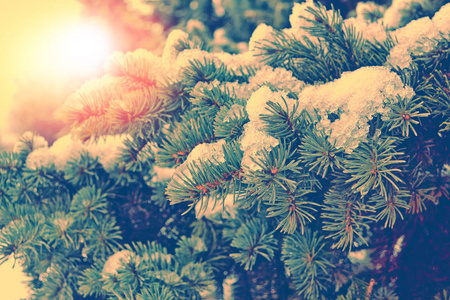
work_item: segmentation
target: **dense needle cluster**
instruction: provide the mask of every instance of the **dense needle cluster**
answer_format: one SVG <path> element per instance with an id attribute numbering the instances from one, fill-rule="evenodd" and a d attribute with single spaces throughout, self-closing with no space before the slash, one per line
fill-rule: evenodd
<path id="1" fill-rule="evenodd" d="M 13 255 L 32 279 L 29 283 L 36 299 L 403 299 L 426 298 L 445 299 L 450 285 L 448 246 L 450 167 L 449 148 L 450 110 L 450 4 L 422 3 L 426 18 L 412 12 L 421 2 L 396 1 L 387 9 L 370 2 L 358 5 L 355 18 L 344 19 L 339 12 L 312 1 L 294 4 L 288 29 L 276 29 L 261 23 L 252 35 L 247 52 L 236 54 L 215 51 L 178 28 L 170 33 L 162 58 L 144 50 L 114 54 L 108 62 L 105 76 L 89 81 L 67 100 L 62 113 L 72 129 L 72 136 L 66 136 L 50 146 L 41 137 L 27 132 L 12 151 L 0 153 L 0 255 L 4 261 Z"/>

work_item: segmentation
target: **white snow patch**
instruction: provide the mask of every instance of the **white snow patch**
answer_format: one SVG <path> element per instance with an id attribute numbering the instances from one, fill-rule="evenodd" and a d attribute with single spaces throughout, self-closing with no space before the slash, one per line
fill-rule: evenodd
<path id="1" fill-rule="evenodd" d="M 165 47 L 163 51 L 162 57 L 163 61 L 167 62 L 168 63 L 173 63 L 176 59 L 178 55 L 179 54 L 177 50 L 174 46 L 181 40 L 186 39 L 188 38 L 188 34 L 185 32 L 179 29 L 175 29 L 170 32 L 166 41 Z"/>
<path id="2" fill-rule="evenodd" d="M 113 170 L 114 167 L 117 163 L 117 159 L 120 152 L 120 148 L 124 147 L 124 140 L 129 136 L 124 134 L 122 135 L 108 135 L 103 137 L 96 142 L 92 142 L 87 148 L 92 157 L 97 157 L 99 161 L 102 165 L 105 170 L 109 172 Z"/>
<path id="3" fill-rule="evenodd" d="M 205 204 L 200 201 L 195 205 L 195 209 L 197 220 L 203 217 L 211 219 L 217 214 L 221 214 L 223 218 L 235 218 L 237 213 L 237 209 L 234 203 L 233 196 L 232 194 L 228 194 L 224 201 L 218 200 L 214 203 L 207 203 L 205 208 L 204 206 Z M 206 199 L 202 201 L 207 201 Z"/>
<path id="4" fill-rule="evenodd" d="M 37 135 L 30 131 L 27 131 L 20 137 L 26 140 L 32 140 L 33 143 L 32 148 L 34 150 L 39 148 L 43 148 L 48 147 L 48 143 L 46 139 L 43 137 L 39 135 Z M 13 151 L 17 153 L 21 151 L 23 149 L 24 145 L 22 142 L 18 141 L 19 142 L 16 142 L 14 146 Z"/>
<path id="5" fill-rule="evenodd" d="M 257 26 L 257 27 L 253 32 L 249 42 L 249 50 L 255 57 L 263 52 L 261 50 L 257 48 L 259 43 L 264 43 L 264 41 L 273 41 L 274 39 L 274 35 L 273 37 L 274 30 L 272 26 L 262 23 Z"/>
<path id="6" fill-rule="evenodd" d="M 102 272 L 103 277 L 106 277 L 110 275 L 117 274 L 117 272 L 118 268 L 123 264 L 121 263 L 125 263 L 129 261 L 133 254 L 133 253 L 128 250 L 123 250 L 117 252 L 110 256 L 106 262 L 105 263 Z"/>
<path id="7" fill-rule="evenodd" d="M 343 21 L 348 28 L 351 25 L 360 33 L 362 37 L 368 41 L 373 42 L 377 41 L 382 42 L 386 41 L 387 36 L 387 32 L 385 27 L 381 23 L 375 22 L 367 22 L 366 20 L 358 18 L 349 18 Z"/>
<path id="8" fill-rule="evenodd" d="M 244 127 L 244 131 L 241 137 L 240 143 L 240 147 L 243 152 L 243 157 L 241 162 L 241 166 L 249 169 L 250 170 L 259 170 L 262 168 L 253 161 L 262 158 L 263 150 L 269 151 L 273 148 L 276 147 L 279 143 L 277 139 L 267 134 L 262 123 L 258 121 L 252 121 L 245 124 Z"/>
<path id="9" fill-rule="evenodd" d="M 302 81 L 301 81 L 294 77 L 292 71 L 287 70 L 283 68 L 273 68 L 269 66 L 264 66 L 255 72 L 257 73 L 249 79 L 249 87 L 255 90 L 264 84 L 269 83 L 275 87 L 275 88 L 283 90 L 287 92 L 299 93 L 306 84 Z"/>
<path id="10" fill-rule="evenodd" d="M 344 72 L 340 79 L 321 85 L 311 86 L 305 87 L 299 96 L 299 102 L 313 114 L 313 109 L 317 109 L 322 119 L 318 125 L 319 129 L 325 129 L 326 134 L 330 135 L 328 138 L 331 144 L 335 144 L 336 148 L 344 148 L 349 153 L 358 146 L 360 142 L 365 140 L 369 129 L 368 122 L 375 113 L 386 114 L 387 110 L 384 106 L 391 101 L 395 101 L 397 95 L 403 98 L 411 98 L 415 95 L 412 88 L 408 86 L 404 86 L 399 76 L 386 67 L 364 67 L 352 72 Z M 336 113 L 340 118 L 332 123 L 328 118 L 329 113 Z"/>

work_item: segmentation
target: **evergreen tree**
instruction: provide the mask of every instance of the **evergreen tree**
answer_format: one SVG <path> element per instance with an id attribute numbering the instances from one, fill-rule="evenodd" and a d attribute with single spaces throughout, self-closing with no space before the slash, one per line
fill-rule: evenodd
<path id="1" fill-rule="evenodd" d="M 0 253 L 3 261 L 13 256 L 33 279 L 29 283 L 36 299 L 433 299 L 448 299 L 450 284 L 449 258 L 450 112 L 450 4 L 434 1 L 422 2 L 429 16 L 394 26 L 394 21 L 412 17 L 413 0 L 393 14 L 397 1 L 387 10 L 371 2 L 358 5 L 355 18 L 344 19 L 337 11 L 311 1 L 293 5 L 289 28 L 279 30 L 261 23 L 250 38 L 248 52 L 237 54 L 210 51 L 209 43 L 190 39 L 186 31 L 172 30 L 161 58 L 145 50 L 114 54 L 107 63 L 105 76 L 87 82 L 66 102 L 62 115 L 71 126 L 73 138 L 66 136 L 49 147 L 42 137 L 26 132 L 13 151 L 0 154 Z"/>

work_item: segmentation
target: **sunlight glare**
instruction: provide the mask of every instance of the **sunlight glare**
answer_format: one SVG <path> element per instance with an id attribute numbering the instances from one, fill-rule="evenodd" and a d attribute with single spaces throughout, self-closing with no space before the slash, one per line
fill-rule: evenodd
<path id="1" fill-rule="evenodd" d="M 54 46 L 47 49 L 52 49 L 48 54 L 53 68 L 58 68 L 59 70 L 73 74 L 86 74 L 100 69 L 108 56 L 112 51 L 112 47 L 111 38 L 108 32 L 98 24 L 94 23 L 83 23 L 79 22 L 61 31 L 55 35 Z"/>

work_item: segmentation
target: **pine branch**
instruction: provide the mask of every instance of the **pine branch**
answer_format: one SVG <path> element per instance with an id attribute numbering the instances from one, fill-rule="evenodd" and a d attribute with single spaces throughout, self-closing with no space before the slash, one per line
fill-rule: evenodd
<path id="1" fill-rule="evenodd" d="M 268 230 L 267 224 L 260 219 L 254 219 L 248 221 L 237 230 L 236 234 L 231 243 L 231 246 L 238 249 L 238 253 L 231 253 L 230 256 L 238 263 L 244 266 L 244 270 L 251 270 L 260 255 L 269 261 L 273 258 L 277 245 L 277 241 L 273 236 L 273 232 L 267 232 Z"/>
<path id="2" fill-rule="evenodd" d="M 156 154 L 156 162 L 159 166 L 166 167 L 172 167 L 180 164 L 185 161 L 185 160 L 194 147 L 200 144 L 214 141 L 216 138 L 213 131 L 213 119 L 210 117 L 201 117 L 195 113 L 191 113 L 184 116 L 180 122 L 175 123 L 173 131 L 165 135 L 161 145 L 162 149 L 159 149 Z"/>
<path id="3" fill-rule="evenodd" d="M 226 65 L 220 62 L 220 65 L 216 65 L 216 62 L 212 59 L 203 58 L 205 59 L 202 61 L 195 59 L 189 61 L 189 66 L 185 67 L 182 71 L 182 76 L 186 79 L 185 84 L 190 87 L 194 87 L 198 82 L 211 82 L 215 80 L 222 81 L 229 81 L 229 74 Z"/>
<path id="4" fill-rule="evenodd" d="M 418 103 L 417 98 L 410 99 L 404 98 L 397 96 L 397 100 L 390 107 L 391 110 L 383 117 L 384 123 L 383 125 L 390 129 L 388 131 L 392 131 L 397 128 L 401 127 L 402 137 L 409 137 L 410 128 L 417 137 L 417 133 L 413 125 L 420 124 L 420 119 L 417 118 L 429 117 L 430 113 L 425 113 L 424 110 L 423 102 Z"/>
<path id="5" fill-rule="evenodd" d="M 384 227 L 394 228 L 393 227 L 397 219 L 397 214 L 403 220 L 404 218 L 401 210 L 408 210 L 411 208 L 407 203 L 407 201 L 411 196 L 409 192 L 403 189 L 399 190 L 393 190 L 393 188 L 389 188 L 392 189 L 388 193 L 389 197 L 390 198 L 386 199 L 380 195 L 373 196 L 370 200 L 373 201 L 374 208 L 379 211 L 376 217 L 377 221 L 385 219 Z"/>
<path id="6" fill-rule="evenodd" d="M 285 237 L 282 247 L 282 258 L 290 275 L 292 278 L 299 296 L 309 299 L 319 299 L 331 280 L 329 273 L 329 269 L 333 267 L 329 259 L 330 253 L 324 249 L 323 237 L 318 235 L 317 232 L 311 232 L 308 228 L 302 236 L 298 231 L 291 235 Z"/>
<path id="7" fill-rule="evenodd" d="M 333 171 L 343 169 L 343 149 L 336 149 L 336 147 L 330 143 L 323 132 L 318 132 L 310 130 L 304 136 L 298 150 L 302 161 L 308 169 L 309 172 L 317 170 L 316 176 L 322 173 L 322 178 L 325 178 L 329 170 Z"/>
<path id="8" fill-rule="evenodd" d="M 229 90 L 224 84 L 217 81 L 214 81 L 207 85 L 201 84 L 197 84 L 191 93 L 190 101 L 193 105 L 192 110 L 199 113 L 200 115 L 208 117 L 215 117 L 220 108 L 224 106 L 230 107 L 234 101 L 234 95 L 231 94 Z"/>
<path id="9" fill-rule="evenodd" d="M 222 138 L 226 141 L 230 141 L 238 139 L 244 131 L 244 124 L 248 123 L 249 121 L 248 113 L 244 108 L 245 103 L 242 100 L 236 99 L 234 104 L 230 106 L 222 106 L 215 116 L 214 123 L 214 134 L 217 138 L 221 139 Z"/>
<path id="10" fill-rule="evenodd" d="M 353 184 L 351 188 L 362 196 L 366 195 L 369 191 L 375 190 L 387 200 L 389 197 L 389 191 L 386 187 L 392 187 L 396 190 L 400 189 L 395 182 L 403 182 L 394 172 L 400 172 L 402 171 L 394 166 L 405 162 L 406 161 L 394 159 L 398 156 L 403 154 L 394 150 L 396 139 L 390 138 L 383 140 L 377 138 L 369 144 L 362 144 L 344 161 L 345 167 L 343 172 L 351 175 L 351 178 L 345 182 Z"/>
<path id="11" fill-rule="evenodd" d="M 118 52 L 114 53 L 109 59 L 105 66 L 106 72 L 118 79 L 118 84 L 122 87 L 130 91 L 143 89 L 147 89 L 157 86 L 157 75 L 150 71 L 154 69 L 157 62 L 157 57 L 150 52 L 147 52 L 142 49 L 133 52 L 122 53 Z"/>
<path id="12" fill-rule="evenodd" d="M 353 246 L 360 247 L 363 243 L 368 246 L 368 244 L 365 238 L 366 231 L 370 229 L 370 225 L 375 219 L 373 215 L 375 211 L 373 207 L 365 203 L 363 199 L 359 199 L 358 195 L 354 194 L 347 190 L 343 190 L 331 189 L 325 196 L 324 206 L 321 216 L 323 220 L 323 230 L 332 232 L 325 238 L 330 238 L 335 242 L 331 248 L 341 248 L 344 252 L 347 248 L 350 253 Z"/>
<path id="13" fill-rule="evenodd" d="M 290 112 L 286 99 L 283 96 L 284 108 L 281 104 L 270 101 L 267 102 L 267 109 L 270 114 L 262 114 L 260 117 L 265 126 L 265 130 L 272 136 L 278 139 L 285 139 L 292 140 L 296 138 L 300 138 L 303 134 L 302 133 L 306 128 L 312 124 L 312 122 L 306 110 L 299 112 L 299 102 L 295 103 Z"/>
<path id="14" fill-rule="evenodd" d="M 215 206 L 218 199 L 224 198 L 229 194 L 237 195 L 241 189 L 240 184 L 242 176 L 240 168 L 240 163 L 242 159 L 242 152 L 237 143 L 232 143 L 223 145 L 224 158 L 226 163 L 220 163 L 217 161 L 195 162 L 189 163 L 184 171 L 175 175 L 169 183 L 166 192 L 170 201 L 174 204 L 187 201 L 192 202 L 190 210 L 200 201 L 200 211 L 204 210 L 210 205 Z M 214 202 L 208 203 L 211 196 Z"/>

